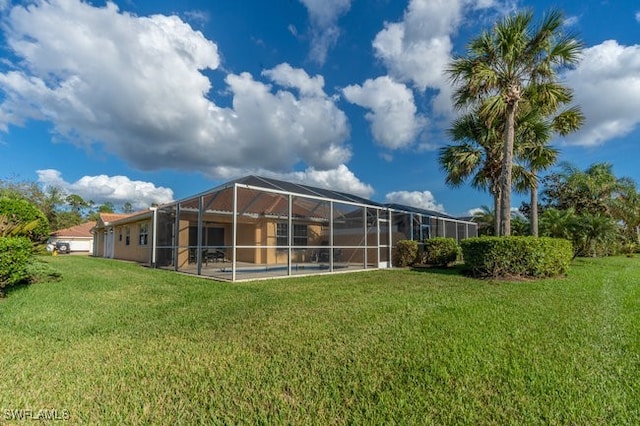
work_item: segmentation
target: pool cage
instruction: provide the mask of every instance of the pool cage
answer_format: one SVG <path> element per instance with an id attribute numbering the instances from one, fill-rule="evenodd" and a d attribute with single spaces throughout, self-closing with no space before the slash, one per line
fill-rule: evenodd
<path id="1" fill-rule="evenodd" d="M 151 263 L 156 267 L 232 281 L 283 276 L 316 274 L 392 267 L 392 249 L 397 241 L 405 239 L 421 240 L 435 236 L 447 236 L 459 239 L 477 235 L 475 223 L 435 215 L 423 210 L 380 204 L 349 194 L 256 176 L 248 176 L 187 199 L 159 207 L 153 213 L 153 237 Z"/>

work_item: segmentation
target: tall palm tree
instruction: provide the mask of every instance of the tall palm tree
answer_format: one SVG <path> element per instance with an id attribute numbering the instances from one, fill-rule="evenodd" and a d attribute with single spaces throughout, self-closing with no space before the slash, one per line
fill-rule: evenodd
<path id="1" fill-rule="evenodd" d="M 516 127 L 516 118 L 519 108 L 527 104 L 533 109 L 540 105 L 550 108 L 557 108 L 570 100 L 572 91 L 559 83 L 557 73 L 563 68 L 578 63 L 583 44 L 573 36 L 562 33 L 563 15 L 558 11 L 552 11 L 545 16 L 538 27 L 532 28 L 533 12 L 524 11 L 500 20 L 491 31 L 485 31 L 469 43 L 466 56 L 454 58 L 447 71 L 456 89 L 454 93 L 454 103 L 457 109 L 465 109 L 472 105 L 479 106 L 481 115 L 489 118 L 492 126 L 503 127 L 503 153 L 500 183 L 501 188 L 500 207 L 500 235 L 509 235 L 514 144 Z"/>
<path id="2" fill-rule="evenodd" d="M 486 125 L 485 121 L 475 111 L 464 115 L 455 120 L 448 132 L 455 144 L 440 148 L 439 159 L 440 166 L 446 173 L 445 183 L 454 187 L 460 186 L 467 180 L 471 179 L 471 185 L 475 188 L 489 191 L 494 201 L 494 214 L 499 214 L 500 185 L 499 179 L 502 163 L 502 155 L 500 143 L 501 134 L 494 129 Z M 498 235 L 499 217 L 494 216 L 494 235 Z"/>

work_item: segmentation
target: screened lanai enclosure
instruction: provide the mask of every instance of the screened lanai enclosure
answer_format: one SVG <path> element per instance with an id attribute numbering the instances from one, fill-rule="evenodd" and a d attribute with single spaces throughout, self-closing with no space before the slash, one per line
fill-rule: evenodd
<path id="1" fill-rule="evenodd" d="M 345 193 L 256 176 L 250 176 L 228 183 L 196 196 L 156 208 L 153 219 L 154 227 L 151 263 L 157 267 L 233 281 L 270 277 L 337 272 L 391 267 L 393 246 L 400 240 L 408 239 L 421 240 L 435 236 L 446 236 L 460 239 L 477 235 L 476 224 L 418 209 L 380 204 Z"/>

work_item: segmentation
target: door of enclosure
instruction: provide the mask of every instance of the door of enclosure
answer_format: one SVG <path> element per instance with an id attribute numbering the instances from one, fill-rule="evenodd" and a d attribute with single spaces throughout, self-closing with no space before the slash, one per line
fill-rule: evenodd
<path id="1" fill-rule="evenodd" d="M 378 213 L 378 257 L 379 261 L 378 266 L 380 268 L 387 268 L 391 267 L 389 254 L 391 247 L 391 241 L 390 222 L 387 211 L 379 210 Z"/>

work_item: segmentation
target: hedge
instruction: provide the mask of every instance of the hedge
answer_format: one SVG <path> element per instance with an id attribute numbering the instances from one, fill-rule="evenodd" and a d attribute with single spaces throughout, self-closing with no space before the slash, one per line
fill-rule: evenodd
<path id="1" fill-rule="evenodd" d="M 31 244 L 30 240 L 24 237 L 0 237 L 0 295 L 3 293 L 3 289 L 12 285 L 28 280 L 29 274 L 28 269 L 31 257 Z"/>
<path id="2" fill-rule="evenodd" d="M 461 243 L 462 252 L 465 264 L 471 275 L 476 277 L 507 278 L 513 277 L 536 278 L 551 277 L 565 274 L 569 267 L 573 254 L 572 244 L 569 240 L 544 237 L 537 238 L 533 237 L 515 236 L 511 237 L 481 237 L 465 239 Z"/>
<path id="3" fill-rule="evenodd" d="M 418 253 L 418 244 L 416 241 L 408 240 L 402 240 L 397 242 L 394 253 L 394 257 L 393 262 L 394 266 L 399 267 L 403 267 L 413 265 L 416 261 Z"/>
<path id="4" fill-rule="evenodd" d="M 436 237 L 424 241 L 423 245 L 424 249 L 424 263 L 430 265 L 440 266 L 444 267 L 454 262 L 458 259 L 460 253 L 460 249 L 455 238 Z"/>

